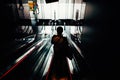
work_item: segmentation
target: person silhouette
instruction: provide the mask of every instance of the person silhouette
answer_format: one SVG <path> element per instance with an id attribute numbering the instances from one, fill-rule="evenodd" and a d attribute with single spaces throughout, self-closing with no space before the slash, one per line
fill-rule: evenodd
<path id="1" fill-rule="evenodd" d="M 38 14 L 39 12 L 39 8 L 37 2 L 34 2 L 33 5 L 33 14 Z"/>
<path id="2" fill-rule="evenodd" d="M 52 61 L 52 68 L 51 69 L 53 77 L 54 76 L 58 79 L 60 79 L 62 77 L 68 77 L 69 71 L 68 65 L 65 53 L 66 53 L 65 49 L 66 51 L 65 47 L 69 44 L 68 43 L 67 37 L 65 37 L 62 35 L 63 29 L 62 27 L 58 27 L 57 30 L 57 35 L 53 35 L 52 38 L 51 42 L 54 46 L 53 47 L 54 53 Z"/>
<path id="3" fill-rule="evenodd" d="M 53 45 L 54 43 L 54 52 L 56 56 L 56 54 L 60 56 L 57 57 L 64 57 L 64 53 L 63 55 L 64 51 L 66 45 L 67 47 L 68 43 L 67 37 L 65 37 L 62 35 L 63 29 L 62 27 L 58 27 L 57 30 L 57 35 L 53 35 L 51 42 Z"/>
<path id="4" fill-rule="evenodd" d="M 19 9 L 24 9 L 22 0 L 18 0 L 19 5 Z"/>

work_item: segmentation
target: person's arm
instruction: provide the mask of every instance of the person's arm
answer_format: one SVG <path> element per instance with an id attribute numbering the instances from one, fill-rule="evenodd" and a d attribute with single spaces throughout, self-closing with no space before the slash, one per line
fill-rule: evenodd
<path id="1" fill-rule="evenodd" d="M 53 40 L 55 36 L 56 35 L 54 35 L 51 40 L 51 43 L 54 44 L 54 40 Z"/>

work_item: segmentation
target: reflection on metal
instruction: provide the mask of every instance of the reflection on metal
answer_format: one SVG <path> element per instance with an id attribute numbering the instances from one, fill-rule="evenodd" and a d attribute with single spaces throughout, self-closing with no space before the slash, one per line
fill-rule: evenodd
<path id="1" fill-rule="evenodd" d="M 70 61 L 68 57 L 67 59 L 70 71 L 71 74 L 73 74 L 73 65 L 71 61 L 71 59 Z"/>
<path id="2" fill-rule="evenodd" d="M 15 63 L 19 62 L 21 60 L 29 54 L 32 52 L 30 51 L 32 51 L 37 47 L 44 41 L 42 39 L 41 41 L 36 44 L 38 45 L 36 45 L 31 48 L 25 53 L 16 60 Z"/>
<path id="3" fill-rule="evenodd" d="M 46 66 L 45 67 L 44 65 L 45 69 L 43 73 L 43 75 L 44 77 L 47 73 L 50 67 L 50 64 L 53 57 L 53 44 L 50 49 L 46 58 L 47 64 L 46 62 Z"/>
<path id="4" fill-rule="evenodd" d="M 71 40 L 72 43 L 76 49 L 82 57 L 83 59 L 84 57 L 79 47 Z"/>

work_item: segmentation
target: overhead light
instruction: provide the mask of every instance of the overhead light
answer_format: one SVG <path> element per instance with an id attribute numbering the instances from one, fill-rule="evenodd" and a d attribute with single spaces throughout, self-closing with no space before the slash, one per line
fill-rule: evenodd
<path id="1" fill-rule="evenodd" d="M 57 2 L 60 0 L 45 0 L 47 4 L 48 3 Z"/>

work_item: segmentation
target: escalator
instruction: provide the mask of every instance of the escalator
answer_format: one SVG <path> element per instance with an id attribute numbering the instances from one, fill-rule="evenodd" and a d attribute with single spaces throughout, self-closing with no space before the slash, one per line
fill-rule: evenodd
<path id="1" fill-rule="evenodd" d="M 39 41 L 35 44 L 29 47 L 23 55 L 22 55 L 18 58 L 12 63 L 8 66 L 2 71 L 0 72 L 4 73 L 0 76 L 0 80 L 50 80 L 51 74 L 52 69 L 53 69 L 51 65 L 53 63 L 52 60 L 54 55 L 52 54 L 54 53 L 53 50 L 53 46 L 50 42 L 50 39 L 43 39 Z M 60 79 L 73 80 L 83 80 L 85 78 L 86 80 L 90 80 L 91 79 L 86 79 L 89 72 L 90 72 L 89 69 L 88 65 L 84 59 L 83 55 L 81 54 L 80 50 L 74 42 L 70 39 L 69 40 L 70 44 L 72 47 L 73 53 L 74 51 L 73 55 L 73 59 L 71 60 L 70 61 L 67 57 L 66 60 L 67 63 L 65 64 L 69 67 L 65 67 L 67 68 L 67 78 L 62 78 Z"/>
<path id="2" fill-rule="evenodd" d="M 47 45 L 49 41 L 48 40 L 44 40 L 44 39 L 40 41 L 39 41 L 35 44 L 29 47 L 30 48 L 25 51 L 27 52 L 23 52 L 25 53 L 11 63 L 1 71 L 2 75 L 1 73 L 0 79 L 7 80 L 18 80 L 22 78 L 24 79 L 28 78 L 26 79 L 29 80 L 27 79 L 31 76 L 29 72 L 28 74 L 29 71 L 31 71 L 31 69 L 35 67 L 32 67 L 36 64 L 39 64 L 35 61 L 38 60 L 39 60 L 39 56 L 42 57 L 40 56 L 44 57 L 42 61 L 42 63 L 45 59 L 45 57 L 47 55 L 47 51 L 48 51 L 50 46 L 45 46 Z M 29 77 L 26 76 L 30 75 L 29 76 Z M 43 53 L 46 53 L 46 55 L 45 54 Z M 24 77 L 25 76 L 27 77 Z"/>

